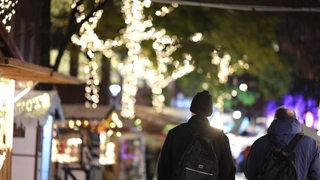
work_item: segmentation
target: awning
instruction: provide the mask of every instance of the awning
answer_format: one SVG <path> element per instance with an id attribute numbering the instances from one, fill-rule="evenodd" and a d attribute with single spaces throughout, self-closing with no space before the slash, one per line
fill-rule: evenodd
<path id="1" fill-rule="evenodd" d="M 15 58 L 7 57 L 0 57 L 0 77 L 17 80 L 33 81 L 38 82 L 44 83 L 63 84 L 80 84 L 83 82 L 81 81 L 75 77 L 70 76 L 55 72 L 53 69 L 30 63 Z"/>

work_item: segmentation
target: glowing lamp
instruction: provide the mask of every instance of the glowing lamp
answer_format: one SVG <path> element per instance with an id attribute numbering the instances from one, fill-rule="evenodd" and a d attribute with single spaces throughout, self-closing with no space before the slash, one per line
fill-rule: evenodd
<path id="1" fill-rule="evenodd" d="M 307 112 L 305 116 L 305 123 L 307 127 L 312 127 L 314 123 L 314 117 L 312 113 L 313 112 Z"/>
<path id="2" fill-rule="evenodd" d="M 242 115 L 243 114 L 239 111 L 238 110 L 234 111 L 232 115 L 234 119 L 240 119 Z"/>
<path id="3" fill-rule="evenodd" d="M 109 86 L 109 89 L 113 97 L 116 97 L 119 93 L 121 90 L 121 89 L 120 85 L 116 84 L 113 84 Z"/>

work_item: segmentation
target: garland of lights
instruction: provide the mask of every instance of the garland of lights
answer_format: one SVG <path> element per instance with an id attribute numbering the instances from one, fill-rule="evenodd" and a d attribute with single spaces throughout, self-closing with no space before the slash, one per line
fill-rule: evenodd
<path id="1" fill-rule="evenodd" d="M 164 102 L 164 97 L 162 94 L 162 89 L 168 85 L 172 81 L 193 70 L 193 66 L 190 65 L 191 56 L 186 54 L 184 64 L 180 65 L 178 61 L 174 61 L 169 57 L 178 47 L 176 43 L 176 38 L 171 38 L 165 35 L 165 30 L 157 31 L 152 27 L 152 22 L 149 20 L 144 20 L 143 8 L 150 6 L 151 1 L 147 0 L 142 2 L 139 0 L 123 0 L 123 5 L 121 11 L 123 12 L 127 26 L 121 33 L 122 35 L 114 40 L 106 40 L 103 44 L 95 34 L 93 30 L 96 26 L 96 20 L 90 24 L 84 24 L 80 32 L 80 36 L 73 35 L 72 42 L 78 45 L 83 49 L 89 49 L 92 51 L 101 51 L 107 57 L 112 59 L 112 58 L 116 57 L 112 49 L 114 47 L 120 46 L 124 44 L 128 49 L 128 57 L 126 62 L 119 65 L 119 71 L 123 77 L 122 92 L 122 105 L 121 116 L 128 118 L 134 118 L 134 110 L 135 98 L 138 87 L 138 82 L 139 78 L 144 77 L 147 79 L 148 84 L 152 89 L 154 95 L 153 104 L 159 112 L 162 110 Z M 157 66 L 164 70 L 155 69 L 150 60 L 142 54 L 140 42 L 147 39 L 154 39 L 154 49 L 155 49 L 159 66 Z M 166 66 L 171 64 L 174 64 L 175 68 L 171 75 L 167 75 L 167 77 L 163 78 L 166 72 Z M 163 8 L 155 13 L 158 15 L 163 16 L 173 10 L 173 8 Z M 153 76 L 143 76 L 146 74 L 144 73 L 153 74 Z M 96 19 L 100 19 L 101 15 L 97 14 Z M 169 45 L 167 48 L 158 48 L 163 46 Z M 91 99 L 92 96 L 87 95 L 87 99 Z M 90 88 L 87 88 L 86 92 L 90 92 Z M 144 31 L 149 27 L 150 31 Z M 157 83 L 150 83 L 152 82 L 159 82 Z M 162 81 L 158 80 L 162 78 Z"/>
<path id="2" fill-rule="evenodd" d="M 215 49 L 211 54 L 212 58 L 211 60 L 211 64 L 214 65 L 218 66 L 218 72 L 217 77 L 219 81 L 219 83 L 223 84 L 227 82 L 228 80 L 228 76 L 232 75 L 235 71 L 239 69 L 239 68 L 242 69 L 248 70 L 249 68 L 249 64 L 245 63 L 246 62 L 240 59 L 236 64 L 230 65 L 231 57 L 228 53 L 226 53 L 221 57 L 219 57 L 218 53 Z M 217 106 L 222 112 L 224 99 L 229 99 L 231 98 L 230 94 L 226 93 L 222 93 L 222 94 L 218 96 L 217 101 Z M 246 56 L 245 56 L 242 58 L 246 58 Z"/>
<path id="3" fill-rule="evenodd" d="M 124 15 L 126 27 L 122 32 L 122 37 L 128 50 L 128 57 L 126 62 L 122 66 L 120 70 L 121 75 L 123 76 L 122 107 L 121 116 L 128 118 L 134 118 L 134 107 L 136 99 L 135 98 L 138 88 L 138 79 L 143 76 L 144 71 L 143 62 L 141 54 L 141 47 L 140 43 L 142 42 L 146 28 L 151 25 L 144 23 L 144 19 L 143 8 L 145 5 L 149 6 L 151 2 L 149 1 L 149 4 L 143 4 L 148 2 L 148 1 L 142 2 L 139 0 L 123 0 L 122 2 L 123 4 L 121 10 Z"/>
<path id="4" fill-rule="evenodd" d="M 152 21 L 149 19 L 145 19 L 143 12 L 144 7 L 149 8 L 151 1 L 149 0 L 144 0 L 143 2 L 139 0 L 123 0 L 122 12 L 124 13 L 125 21 L 127 23 L 127 27 L 123 32 L 122 37 L 128 49 L 128 61 L 120 66 L 120 71 L 124 78 L 123 84 L 122 107 L 121 115 L 125 117 L 132 118 L 134 117 L 134 109 L 135 97 L 137 90 L 137 80 L 142 77 L 146 79 L 147 84 L 151 87 L 153 95 L 153 99 L 152 103 L 154 107 L 158 112 L 162 111 L 164 104 L 164 97 L 162 94 L 162 89 L 168 85 L 172 81 L 192 71 L 193 67 L 190 63 L 191 58 L 184 61 L 184 65 L 180 65 L 178 61 L 174 61 L 170 56 L 179 47 L 176 37 L 172 37 L 165 35 L 165 30 L 158 31 L 152 28 Z M 142 54 L 140 44 L 144 40 L 150 40 L 150 39 L 154 40 L 153 47 L 156 53 L 157 65 L 157 70 L 149 59 Z M 176 4 L 173 4 L 171 8 L 163 7 L 157 11 L 155 15 L 164 16 L 173 10 Z M 176 69 L 170 74 L 167 73 L 167 66 L 174 64 Z M 145 31 L 148 27 L 151 30 Z"/>
<path id="5" fill-rule="evenodd" d="M 155 30 L 152 26 L 152 21 L 144 18 L 143 7 L 150 7 L 151 0 L 139 1 L 141 0 L 122 0 L 123 4 L 121 10 L 125 17 L 126 28 L 120 31 L 121 35 L 113 40 L 109 39 L 103 42 L 98 37 L 93 30 L 96 26 L 97 21 L 100 19 L 102 12 L 97 12 L 90 24 L 84 24 L 79 36 L 73 36 L 72 41 L 80 46 L 92 55 L 96 52 L 102 52 L 107 58 L 112 59 L 116 57 L 115 53 L 111 48 L 125 45 L 128 49 L 128 55 L 127 60 L 119 65 L 119 71 L 123 78 L 122 91 L 122 103 L 121 115 L 126 118 L 134 118 L 134 105 L 136 101 L 135 97 L 138 89 L 138 80 L 145 77 L 147 84 L 152 88 L 153 98 L 152 104 L 158 112 L 162 111 L 165 99 L 161 91 L 171 82 L 194 70 L 194 66 L 190 63 L 192 59 L 191 54 L 184 54 L 184 60 L 182 65 L 171 57 L 172 53 L 179 48 L 177 38 L 166 35 L 165 30 Z M 230 75 L 238 68 L 247 69 L 250 66 L 240 59 L 237 64 L 230 65 L 231 58 L 229 54 L 225 54 L 221 59 L 216 51 L 213 50 L 211 64 L 218 66 L 219 71 L 217 76 L 220 83 L 225 83 Z M 152 62 L 142 53 L 140 43 L 144 40 L 150 40 L 154 40 L 153 47 L 156 53 L 157 66 L 154 66 Z M 177 4 L 172 4 L 172 7 L 163 7 L 157 11 L 154 13 L 159 16 L 164 16 L 177 7 Z M 195 42 L 202 40 L 202 33 L 195 33 L 190 39 Z M 228 94 L 223 94 L 217 99 L 222 108 L 223 99 L 229 97 Z M 168 75 L 167 68 L 172 65 L 176 68 L 171 74 Z M 90 82 L 88 92 L 98 92 L 92 88 L 94 83 Z M 99 96 L 94 96 L 88 95 L 88 99 Z M 96 73 L 93 71 L 86 71 L 88 72 Z"/>
<path id="6" fill-rule="evenodd" d="M 99 11 L 95 12 L 88 22 L 83 23 L 80 29 L 79 35 L 73 35 L 70 40 L 75 44 L 79 45 L 84 53 L 85 52 L 88 58 L 88 62 L 85 66 L 84 72 L 86 73 L 86 77 L 85 98 L 86 98 L 85 107 L 90 108 L 97 108 L 99 101 L 99 86 L 98 88 L 99 82 L 97 71 L 98 67 L 95 56 L 95 52 L 99 52 L 101 50 L 98 48 L 102 47 L 102 42 L 97 36 L 92 29 L 95 29 L 99 19 L 101 18 L 103 11 L 99 10 Z M 82 11 L 77 16 L 77 22 L 80 22 L 83 18 Z M 71 7 L 75 7 L 74 5 Z"/>
<path id="7" fill-rule="evenodd" d="M 87 99 L 85 103 L 85 107 L 90 108 L 97 108 L 97 104 L 99 103 L 99 96 L 98 91 L 99 93 L 99 86 L 98 88 L 99 82 L 99 81 L 97 73 L 98 66 L 94 57 L 88 57 L 89 60 L 85 66 L 86 79 L 85 95 L 86 99 Z M 93 54 L 90 50 L 86 53 L 93 55 L 94 53 Z"/>
<path id="8" fill-rule="evenodd" d="M 191 55 L 185 54 L 184 64 L 180 64 L 179 61 L 176 61 L 171 57 L 172 53 L 176 51 L 179 46 L 177 43 L 177 37 L 171 37 L 165 34 L 165 30 L 162 30 L 155 33 L 156 38 L 153 44 L 153 47 L 155 51 L 158 64 L 157 68 L 152 68 L 153 66 L 152 61 L 148 62 L 149 66 L 146 70 L 145 77 L 147 84 L 152 88 L 153 98 L 152 102 L 153 106 L 157 112 L 161 112 L 163 110 L 164 106 L 165 97 L 162 93 L 162 89 L 166 87 L 169 83 L 177 79 L 190 72 L 194 69 L 190 62 L 192 58 Z M 170 65 L 174 66 L 175 70 L 170 74 L 168 74 L 167 70 Z"/>
<path id="9" fill-rule="evenodd" d="M 1 21 L 4 25 L 5 26 L 7 31 L 10 32 L 11 28 L 11 26 L 9 25 L 13 15 L 15 14 L 14 6 L 18 3 L 18 0 L 0 0 L 0 18 L 2 19 Z"/>

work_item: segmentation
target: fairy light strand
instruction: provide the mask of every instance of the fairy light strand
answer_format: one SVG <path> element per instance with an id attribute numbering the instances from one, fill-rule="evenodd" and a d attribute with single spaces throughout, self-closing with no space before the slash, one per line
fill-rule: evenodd
<path id="1" fill-rule="evenodd" d="M 172 58 L 172 53 L 176 51 L 180 47 L 178 43 L 176 37 L 171 37 L 165 34 L 165 30 L 161 30 L 154 34 L 156 38 L 153 44 L 153 47 L 156 53 L 157 62 L 158 62 L 157 68 L 152 68 L 154 66 L 150 60 L 149 66 L 146 70 L 145 77 L 147 84 L 151 87 L 153 95 L 152 104 L 156 111 L 159 112 L 163 111 L 165 98 L 162 93 L 162 89 L 166 87 L 171 82 L 194 70 L 192 63 L 191 65 L 192 56 L 186 53 L 184 56 L 185 59 L 182 64 Z M 167 69 L 169 66 L 173 66 L 175 70 L 170 74 Z"/>
<path id="2" fill-rule="evenodd" d="M 85 107 L 90 108 L 97 108 L 99 101 L 99 80 L 97 72 L 98 67 L 95 56 L 95 52 L 101 52 L 102 42 L 94 32 L 98 22 L 101 17 L 103 12 L 102 10 L 98 10 L 98 11 L 94 13 L 92 17 L 87 21 L 89 22 L 84 22 L 81 27 L 79 32 L 80 36 L 75 34 L 71 37 L 71 41 L 75 44 L 80 45 L 81 49 L 86 55 L 88 60 L 84 67 L 84 71 L 86 74 L 85 99 L 86 97 Z M 77 1 L 73 1 L 72 8 L 77 7 L 78 13 L 76 13 L 76 21 L 78 22 L 82 21 L 85 16 L 83 10 L 84 10 L 82 6 L 77 6 L 75 5 Z"/>
<path id="3" fill-rule="evenodd" d="M 4 25 L 7 31 L 9 32 L 11 31 L 11 27 L 10 22 L 11 21 L 13 16 L 15 13 L 14 7 L 17 5 L 18 1 L 19 0 L 0 0 L 0 16 L 2 20 L 1 21 Z"/>
<path id="4" fill-rule="evenodd" d="M 95 26 L 87 26 L 86 30 L 82 31 L 80 37 L 73 37 L 72 41 L 76 44 L 80 45 L 83 49 L 88 49 L 96 51 L 101 51 L 106 57 L 111 59 L 116 57 L 112 48 L 124 45 L 128 50 L 128 57 L 124 63 L 119 64 L 119 71 L 123 78 L 122 91 L 122 103 L 121 115 L 126 118 L 134 118 L 134 106 L 136 101 L 135 97 L 138 89 L 138 80 L 142 78 L 146 79 L 154 94 L 153 104 L 159 112 L 163 108 L 164 102 L 164 97 L 162 94 L 162 89 L 168 85 L 172 81 L 193 70 L 193 67 L 190 62 L 192 58 L 191 55 L 185 55 L 183 63 L 179 63 L 179 61 L 173 60 L 170 56 L 179 46 L 176 37 L 170 37 L 165 34 L 165 30 L 160 30 L 158 31 L 152 28 L 152 21 L 145 18 L 143 11 L 145 7 L 149 7 L 151 2 L 150 0 L 141 1 L 139 0 L 123 0 L 121 10 L 124 16 L 127 25 L 126 28 L 120 31 L 121 35 L 113 40 L 109 39 L 103 42 L 95 35 L 93 30 Z M 154 40 L 154 49 L 155 49 L 158 62 L 157 70 L 151 62 L 141 51 L 141 41 L 150 39 Z M 174 8 L 167 8 L 163 7 L 158 13 L 163 15 L 172 11 Z M 175 70 L 171 74 L 167 74 L 167 66 L 174 66 Z M 89 36 L 94 43 L 88 43 Z M 150 74 L 150 76 L 145 76 L 146 74 Z M 93 45 L 89 47 L 88 44 Z M 147 32 L 146 29 L 150 29 Z"/>
<path id="5" fill-rule="evenodd" d="M 221 57 L 218 55 L 218 51 L 217 50 L 213 50 L 211 54 L 212 58 L 211 60 L 211 64 L 216 66 L 218 67 L 218 71 L 217 76 L 219 83 L 223 84 L 227 83 L 228 79 L 229 76 L 240 69 L 248 70 L 250 66 L 245 61 L 247 57 L 245 54 L 243 57 L 243 59 L 239 59 L 236 63 L 232 64 L 231 63 L 231 58 L 230 54 L 226 53 Z M 231 97 L 231 95 L 227 93 L 223 93 L 219 95 L 217 99 L 217 106 L 220 111 L 222 111 L 223 107 L 224 99 L 230 99 Z"/>

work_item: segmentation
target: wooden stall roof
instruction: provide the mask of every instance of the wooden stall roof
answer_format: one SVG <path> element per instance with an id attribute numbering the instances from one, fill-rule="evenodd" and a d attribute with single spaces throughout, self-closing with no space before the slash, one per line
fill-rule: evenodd
<path id="1" fill-rule="evenodd" d="M 7 57 L 0 57 L 0 77 L 18 80 L 32 81 L 44 83 L 63 84 L 79 84 L 84 83 L 78 79 L 78 78 L 70 76 L 55 72 L 53 69 L 30 63 L 15 58 Z"/>

